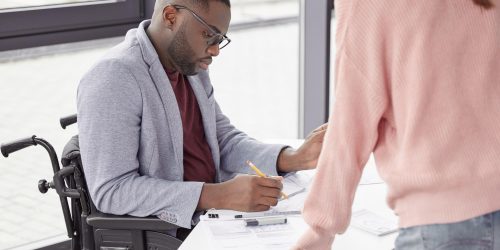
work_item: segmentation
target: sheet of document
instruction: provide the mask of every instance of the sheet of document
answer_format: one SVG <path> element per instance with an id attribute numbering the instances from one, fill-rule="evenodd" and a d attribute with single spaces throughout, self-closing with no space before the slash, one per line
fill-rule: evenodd
<path id="1" fill-rule="evenodd" d="M 391 217 L 383 217 L 371 211 L 364 209 L 353 212 L 351 219 L 351 225 L 355 227 L 378 236 L 381 236 L 395 232 L 398 230 L 397 218 L 395 216 Z"/>
<path id="2" fill-rule="evenodd" d="M 260 226 L 247 227 L 243 219 L 235 219 L 235 215 L 258 216 L 264 214 L 260 212 L 252 213 L 247 213 L 229 210 L 210 210 L 199 219 L 207 221 L 205 225 L 206 234 L 211 235 L 211 243 L 214 249 L 224 249 L 281 250 L 290 249 L 296 241 L 298 236 L 291 237 L 299 231 L 294 228 L 292 224 L 288 223 L 284 224 Z M 306 194 L 306 190 L 310 184 L 312 173 L 309 175 L 303 173 L 300 175 L 292 174 L 285 177 L 283 184 L 284 186 L 283 191 L 290 197 L 279 201 L 278 205 L 265 212 L 266 216 L 272 216 L 272 214 L 284 214 L 288 217 L 297 216 L 301 216 L 300 212 L 302 208 Z M 293 214 L 285 214 L 289 212 Z"/>
<path id="3" fill-rule="evenodd" d="M 285 176 L 283 184 L 283 192 L 288 195 L 288 199 L 281 199 L 275 207 L 271 208 L 271 211 L 301 211 L 303 207 L 304 202 L 307 195 L 307 191 L 311 185 L 314 172 L 312 171 L 304 171 L 300 175 L 296 174 L 292 174 Z"/>
<path id="4" fill-rule="evenodd" d="M 285 224 L 261 226 L 247 227 L 243 220 L 227 220 L 225 221 L 211 221 L 207 223 L 205 228 L 213 240 L 211 242 L 213 249 L 232 249 L 273 250 L 290 249 L 296 241 L 297 237 L 292 237 L 296 231 L 290 223 Z"/>
<path id="5" fill-rule="evenodd" d="M 262 212 L 257 213 L 250 213 L 228 210 L 210 210 L 199 219 L 206 221 L 203 225 L 207 235 L 211 236 L 211 243 L 214 249 L 254 249 L 259 250 L 274 249 L 278 250 L 285 249 L 290 249 L 300 236 L 301 228 L 294 228 L 294 224 L 290 223 L 277 225 L 247 227 L 243 219 L 236 219 L 235 215 L 253 216 L 256 214 L 262 215 Z M 301 212 L 307 195 L 307 191 L 312 183 L 315 171 L 311 170 L 309 171 L 303 171 L 299 174 L 292 174 L 285 176 L 283 184 L 283 192 L 287 194 L 290 198 L 279 200 L 278 205 L 265 212 L 267 214 L 281 214 L 292 212 L 295 214 L 289 215 L 285 215 L 289 218 L 295 216 L 302 216 L 296 212 Z M 398 228 L 394 220 L 387 220 L 378 216 L 367 210 L 362 210 L 353 213 L 351 225 L 379 236 L 393 232 Z M 383 183 L 376 171 L 372 156 L 359 185 L 367 185 Z"/>

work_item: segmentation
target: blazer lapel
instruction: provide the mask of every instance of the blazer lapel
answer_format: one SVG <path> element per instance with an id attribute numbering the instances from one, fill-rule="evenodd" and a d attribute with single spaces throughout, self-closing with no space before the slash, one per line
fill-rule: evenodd
<path id="1" fill-rule="evenodd" d="M 182 121 L 178 105 L 175 94 L 172 89 L 171 84 L 161 64 L 156 64 L 151 66 L 150 73 L 156 88 L 159 94 L 164 108 L 168 123 L 171 137 L 173 142 L 175 154 L 177 159 L 178 166 L 183 166 L 183 134 Z"/>
<path id="2" fill-rule="evenodd" d="M 182 180 L 183 172 L 183 135 L 182 122 L 176 98 L 167 75 L 159 59 L 155 49 L 150 40 L 146 32 L 146 30 L 150 23 L 150 20 L 144 20 L 138 27 L 136 36 L 140 45 L 144 61 L 149 67 L 149 72 L 156 89 L 158 92 L 165 112 L 172 141 L 177 164 L 181 168 L 180 177 Z"/>
<path id="3" fill-rule="evenodd" d="M 199 77 L 195 76 L 188 76 L 189 82 L 197 99 L 197 100 L 202 117 L 205 135 L 208 144 L 211 150 L 212 155 L 214 162 L 217 174 L 217 182 L 220 182 L 220 173 L 219 169 L 220 163 L 220 159 L 218 143 L 216 132 L 216 120 L 214 108 L 208 99 L 207 94 L 205 90 Z"/>

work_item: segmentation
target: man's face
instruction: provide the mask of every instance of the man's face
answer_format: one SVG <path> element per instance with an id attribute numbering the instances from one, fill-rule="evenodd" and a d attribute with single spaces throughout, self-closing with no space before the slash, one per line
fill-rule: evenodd
<path id="1" fill-rule="evenodd" d="M 183 20 L 174 36 L 172 42 L 168 48 L 168 52 L 172 61 L 177 67 L 180 73 L 187 75 L 195 75 L 201 70 L 206 70 L 211 62 L 213 57 L 219 55 L 219 46 L 206 44 L 213 32 L 205 25 L 195 18 L 191 12 L 185 9 L 178 9 L 178 15 L 183 15 Z M 220 33 L 225 34 L 228 28 L 230 19 L 230 10 L 228 6 L 218 1 L 210 1 L 210 5 L 208 10 L 202 10 L 199 8 L 189 8 L 200 17 L 214 30 Z"/>

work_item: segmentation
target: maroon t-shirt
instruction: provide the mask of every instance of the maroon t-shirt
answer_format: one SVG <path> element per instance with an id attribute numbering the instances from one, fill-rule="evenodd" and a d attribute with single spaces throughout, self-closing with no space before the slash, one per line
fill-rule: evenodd
<path id="1" fill-rule="evenodd" d="M 183 75 L 176 71 L 171 72 L 166 70 L 168 77 L 170 81 L 177 100 L 183 126 L 183 144 L 184 158 L 183 162 L 184 166 L 184 181 L 196 181 L 210 183 L 215 183 L 215 167 L 210 148 L 206 140 L 201 113 L 199 107 L 196 97 L 187 78 Z"/>

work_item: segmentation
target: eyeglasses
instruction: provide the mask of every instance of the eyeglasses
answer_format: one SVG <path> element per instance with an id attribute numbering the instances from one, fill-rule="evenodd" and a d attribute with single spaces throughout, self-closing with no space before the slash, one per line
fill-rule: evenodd
<path id="1" fill-rule="evenodd" d="M 177 9 L 184 9 L 190 12 L 196 20 L 202 24 L 211 32 L 208 36 L 207 41 L 207 45 L 210 46 L 219 45 L 219 49 L 221 49 L 227 46 L 231 41 L 227 36 L 217 31 L 213 28 L 205 21 L 198 15 L 193 11 L 185 6 L 179 5 L 174 4 L 173 7 Z"/>

